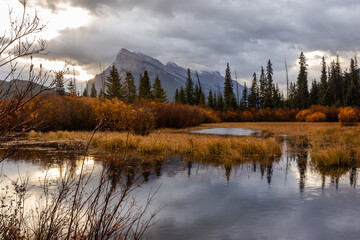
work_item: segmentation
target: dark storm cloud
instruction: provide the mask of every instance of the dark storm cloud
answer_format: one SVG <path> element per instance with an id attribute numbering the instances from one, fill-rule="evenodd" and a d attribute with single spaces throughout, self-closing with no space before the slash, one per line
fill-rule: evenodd
<path id="1" fill-rule="evenodd" d="M 91 0 L 75 0 L 55 1 L 45 0 L 41 3 L 55 10 L 59 3 L 67 3 L 72 6 L 84 8 L 95 18 L 91 25 L 75 29 L 64 29 L 57 38 L 49 42 L 49 49 L 55 57 L 60 57 L 76 59 L 79 63 L 89 65 L 99 61 L 103 61 L 109 64 L 113 61 L 118 50 L 124 47 L 156 57 L 163 61 L 174 61 L 185 67 L 197 67 L 201 69 L 211 69 L 223 72 L 226 62 L 230 62 L 233 67 L 238 69 L 240 77 L 250 79 L 253 72 L 259 70 L 261 66 L 265 66 L 268 59 L 272 60 L 275 73 L 279 75 L 279 82 L 284 84 L 284 56 L 288 59 L 291 77 L 296 79 L 296 64 L 300 51 L 322 51 L 333 54 L 350 52 L 354 54 L 359 51 L 360 33 L 356 28 L 360 22 L 358 15 L 360 8 L 360 2 L 353 0 L 338 1 L 332 0 L 312 1 L 278 0 L 274 1 L 258 0 L 244 0 L 240 1 L 232 0 L 186 0 L 182 1 L 174 0 L 107 0 L 103 1 Z"/>

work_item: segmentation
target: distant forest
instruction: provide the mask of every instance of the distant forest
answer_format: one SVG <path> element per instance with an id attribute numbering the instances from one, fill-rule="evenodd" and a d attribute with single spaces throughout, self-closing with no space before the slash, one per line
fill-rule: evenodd
<path id="1" fill-rule="evenodd" d="M 176 90 L 175 98 L 175 102 L 179 104 L 184 104 L 197 105 L 206 104 L 215 110 L 221 111 L 254 108 L 262 109 L 267 108 L 275 109 L 285 107 L 293 109 L 305 109 L 313 105 L 334 106 L 339 107 L 360 105 L 360 89 L 358 65 L 356 57 L 350 61 L 350 67 L 342 71 L 338 56 L 328 67 L 324 56 L 321 63 L 322 67 L 320 77 L 320 81 L 312 80 L 310 90 L 308 86 L 308 66 L 303 52 L 300 53 L 299 62 L 300 67 L 296 83 L 290 83 L 288 91 L 288 96 L 284 96 L 279 90 L 278 84 L 275 84 L 273 78 L 273 70 L 271 60 L 268 60 L 266 71 L 261 67 L 260 75 L 258 79 L 256 72 L 253 75 L 252 83 L 249 89 L 245 83 L 241 99 L 237 99 L 234 92 L 229 64 L 227 64 L 224 87 L 224 93 L 217 93 L 210 90 L 206 99 L 198 83 L 195 87 L 189 73 L 187 79 L 186 86 Z"/>
<path id="2" fill-rule="evenodd" d="M 220 111 L 235 110 L 244 110 L 249 108 L 266 109 L 264 108 L 276 109 L 280 108 L 301 109 L 305 109 L 313 105 L 333 106 L 337 107 L 356 106 L 360 105 L 360 88 L 358 64 L 356 57 L 350 61 L 350 66 L 343 71 L 340 64 L 339 57 L 332 61 L 328 67 L 324 56 L 320 65 L 322 66 L 319 81 L 313 80 L 309 89 L 308 72 L 308 64 L 302 51 L 299 58 L 299 71 L 296 83 L 290 83 L 286 92 L 286 97 L 279 89 L 278 84 L 274 83 L 273 76 L 273 69 L 271 60 L 268 60 L 266 68 L 261 67 L 259 76 L 254 72 L 250 88 L 245 84 L 240 99 L 237 91 L 235 95 L 230 67 L 228 63 L 225 72 L 224 92 L 217 92 L 210 90 L 206 96 L 201 87 L 200 79 L 195 84 L 191 76 L 191 71 L 188 69 L 186 84 L 179 89 L 176 88 L 174 102 L 178 104 L 199 105 L 207 105 L 212 109 Z M 145 100 L 151 100 L 161 102 L 168 102 L 166 91 L 162 88 L 160 79 L 157 76 L 152 86 L 147 71 L 140 75 L 140 79 L 139 90 L 135 84 L 135 80 L 131 72 L 127 72 L 124 80 L 122 81 L 116 68 L 113 66 L 109 75 L 106 79 L 106 88 L 98 93 L 93 83 L 91 89 L 85 88 L 82 94 L 85 97 L 97 97 L 111 99 L 115 97 L 125 103 L 130 104 L 140 99 Z M 59 71 L 56 75 L 56 92 L 60 95 L 65 95 L 64 78 L 64 72 Z M 74 82 L 70 80 L 67 87 L 70 93 L 76 94 L 76 87 Z"/>

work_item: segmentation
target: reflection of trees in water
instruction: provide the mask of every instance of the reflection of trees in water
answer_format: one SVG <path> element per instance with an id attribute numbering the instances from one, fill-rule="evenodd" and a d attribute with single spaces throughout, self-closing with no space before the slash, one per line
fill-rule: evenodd
<path id="1" fill-rule="evenodd" d="M 354 188 L 356 187 L 357 177 L 357 167 L 352 167 L 350 171 L 350 186 L 353 186 Z"/>
<path id="2" fill-rule="evenodd" d="M 188 177 L 192 176 L 191 175 L 192 162 L 190 161 L 188 161 L 187 164 Z"/>
<path id="3" fill-rule="evenodd" d="M 306 173 L 307 169 L 308 159 L 308 155 L 307 150 L 302 149 L 297 153 L 297 157 L 296 160 L 300 177 L 299 182 L 300 193 L 301 192 L 303 192 L 305 188 Z"/>
<path id="4" fill-rule="evenodd" d="M 227 182 L 228 183 L 229 183 L 232 169 L 232 165 L 230 164 L 226 164 L 225 167 L 225 175 Z"/>
<path id="5" fill-rule="evenodd" d="M 141 166 L 141 168 L 142 176 L 144 177 L 144 181 L 147 182 L 148 182 L 150 174 L 151 174 L 151 170 L 152 166 L 150 162 L 143 162 Z"/>

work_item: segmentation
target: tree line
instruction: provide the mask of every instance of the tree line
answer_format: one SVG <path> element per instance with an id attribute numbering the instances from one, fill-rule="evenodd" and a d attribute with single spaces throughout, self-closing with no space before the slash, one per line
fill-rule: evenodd
<path id="1" fill-rule="evenodd" d="M 138 99 L 153 100 L 161 102 L 167 102 L 167 93 L 162 87 L 161 81 L 157 75 L 154 82 L 151 86 L 150 78 L 146 69 L 143 74 L 140 74 L 139 83 L 139 89 L 137 90 L 135 83 L 135 79 L 131 72 L 126 72 L 125 78 L 123 82 L 118 71 L 113 64 L 108 76 L 106 78 L 105 86 L 105 90 L 101 89 L 98 95 L 94 82 L 92 85 L 89 93 L 87 86 L 84 90 L 82 94 L 83 97 L 96 97 L 110 99 L 117 98 L 117 99 L 129 104 L 134 103 Z M 62 70 L 55 72 L 55 90 L 57 94 L 62 96 L 67 94 L 65 90 L 64 81 L 64 74 L 67 72 Z M 81 95 L 76 93 L 76 87 L 75 78 L 72 80 L 70 79 L 67 86 L 68 94 L 72 95 Z"/>
<path id="2" fill-rule="evenodd" d="M 341 107 L 348 106 L 356 106 L 360 104 L 360 92 L 359 71 L 356 57 L 350 61 L 350 67 L 343 71 L 339 59 L 339 55 L 328 67 L 324 56 L 321 63 L 322 67 L 320 81 L 313 80 L 309 90 L 308 81 L 308 67 L 304 53 L 301 52 L 299 58 L 299 71 L 296 83 L 291 83 L 286 96 L 280 91 L 278 84 L 274 83 L 273 76 L 273 68 L 270 58 L 267 63 L 266 70 L 261 66 L 259 78 L 256 73 L 253 74 L 251 86 L 248 88 L 245 82 L 241 99 L 235 97 L 229 64 L 228 63 L 225 71 L 224 92 L 209 90 L 209 91 L 206 99 L 200 87 L 196 83 L 195 87 L 190 75 L 190 69 L 188 69 L 188 75 L 185 87 L 181 87 L 180 90 L 176 89 L 175 98 L 175 102 L 179 104 L 201 105 L 204 104 L 215 110 L 223 111 L 230 110 L 244 110 L 248 108 L 255 108 L 262 109 L 266 108 L 275 109 L 283 107 L 294 109 L 304 109 L 308 108 L 312 105 L 317 105 Z"/>

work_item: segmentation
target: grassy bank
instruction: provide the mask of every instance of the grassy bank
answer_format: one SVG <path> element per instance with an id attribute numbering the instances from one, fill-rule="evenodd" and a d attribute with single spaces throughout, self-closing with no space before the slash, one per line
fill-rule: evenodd
<path id="1" fill-rule="evenodd" d="M 114 132 L 100 132 L 96 133 L 91 143 L 93 151 L 121 152 L 124 153 L 125 151 L 129 154 L 139 154 L 144 156 L 151 155 L 167 156 L 168 155 L 180 155 L 190 159 L 196 159 L 200 160 L 209 159 L 213 159 L 217 161 L 222 161 L 243 162 L 248 157 L 256 157 L 263 158 L 281 155 L 281 144 L 274 138 L 269 138 L 265 139 L 254 137 L 240 137 L 230 136 L 226 137 L 213 135 L 190 134 L 185 132 L 188 130 L 175 130 L 163 129 L 155 131 L 147 136 L 141 136 L 124 133 Z M 59 131 L 45 133 L 31 132 L 27 135 L 27 139 L 31 142 L 50 142 L 54 141 L 69 142 L 81 142 L 85 145 L 91 134 L 90 132 L 77 132 Z"/>

